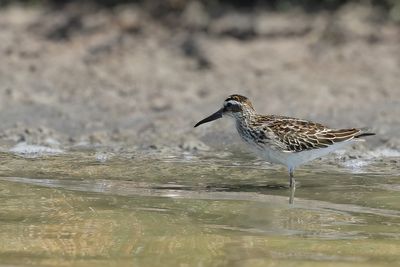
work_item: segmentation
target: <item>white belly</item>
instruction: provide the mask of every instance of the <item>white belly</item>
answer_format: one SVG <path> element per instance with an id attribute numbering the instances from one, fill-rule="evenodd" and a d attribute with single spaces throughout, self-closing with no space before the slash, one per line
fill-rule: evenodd
<path id="1" fill-rule="evenodd" d="M 299 152 L 285 152 L 276 150 L 266 147 L 264 149 L 256 148 L 258 155 L 267 161 L 271 163 L 281 164 L 286 166 L 289 168 L 295 168 L 298 166 L 328 154 L 335 150 L 352 143 L 354 141 L 346 141 L 348 142 L 343 142 L 335 144 L 325 148 L 316 149 Z"/>

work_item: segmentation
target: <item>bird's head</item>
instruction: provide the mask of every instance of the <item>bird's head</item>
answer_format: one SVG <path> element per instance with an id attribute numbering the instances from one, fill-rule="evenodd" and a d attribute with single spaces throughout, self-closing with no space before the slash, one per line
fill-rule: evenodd
<path id="1" fill-rule="evenodd" d="M 223 117 L 223 116 L 227 116 L 232 117 L 238 119 L 243 118 L 243 116 L 247 114 L 254 113 L 254 109 L 251 103 L 247 97 L 235 94 L 229 96 L 223 103 L 223 105 L 221 109 L 197 123 L 194 127 L 198 126 L 205 123 L 210 122 Z"/>

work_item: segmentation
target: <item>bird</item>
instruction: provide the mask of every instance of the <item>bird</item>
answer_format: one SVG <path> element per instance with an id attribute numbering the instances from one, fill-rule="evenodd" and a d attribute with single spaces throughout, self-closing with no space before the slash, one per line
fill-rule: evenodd
<path id="1" fill-rule="evenodd" d="M 237 131 L 243 141 L 247 144 L 262 158 L 271 163 L 283 165 L 287 167 L 289 174 L 289 187 L 294 188 L 296 182 L 294 176 L 295 169 L 301 165 L 328 154 L 335 150 L 343 147 L 357 141 L 364 141 L 361 137 L 376 135 L 367 128 L 355 128 L 333 129 L 316 122 L 286 116 L 274 115 L 263 115 L 257 114 L 251 102 L 247 97 L 238 94 L 234 94 L 226 98 L 221 108 L 211 115 L 196 123 L 194 127 L 225 117 L 233 118 L 235 122 Z"/>

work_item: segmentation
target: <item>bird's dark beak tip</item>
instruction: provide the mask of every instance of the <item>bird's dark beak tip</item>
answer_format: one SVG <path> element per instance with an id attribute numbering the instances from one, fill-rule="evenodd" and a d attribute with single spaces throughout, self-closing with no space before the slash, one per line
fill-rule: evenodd
<path id="1" fill-rule="evenodd" d="M 202 123 L 199 122 L 195 124 L 194 127 L 195 128 L 196 128 L 202 124 Z"/>
<path id="2" fill-rule="evenodd" d="M 194 128 L 195 128 L 200 125 L 204 123 L 205 123 L 218 119 L 222 117 L 223 110 L 221 110 L 223 109 L 219 110 L 213 114 L 206 118 L 200 121 L 196 124 L 195 124 Z"/>

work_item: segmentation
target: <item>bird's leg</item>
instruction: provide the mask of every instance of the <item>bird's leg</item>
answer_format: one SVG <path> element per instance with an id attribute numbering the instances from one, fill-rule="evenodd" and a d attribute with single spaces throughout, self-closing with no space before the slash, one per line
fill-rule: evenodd
<path id="1" fill-rule="evenodd" d="M 295 183 L 294 172 L 294 168 L 289 168 L 289 184 L 290 188 L 291 188 L 295 187 Z"/>
<path id="2" fill-rule="evenodd" d="M 294 186 L 290 188 L 289 204 L 293 204 L 294 203 L 295 191 L 296 187 L 294 183 Z"/>
<path id="3" fill-rule="evenodd" d="M 289 204 L 293 204 L 294 202 L 294 198 L 296 186 L 296 183 L 294 177 L 294 168 L 289 168 L 289 179 L 290 191 Z"/>

